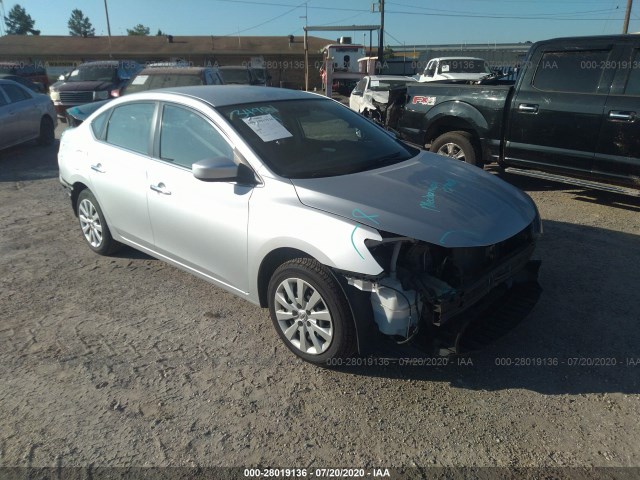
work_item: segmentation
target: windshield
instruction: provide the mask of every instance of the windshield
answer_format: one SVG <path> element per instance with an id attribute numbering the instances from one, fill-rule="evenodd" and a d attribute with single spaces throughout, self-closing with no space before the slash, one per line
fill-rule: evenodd
<path id="1" fill-rule="evenodd" d="M 439 73 L 483 73 L 490 74 L 491 72 L 485 61 L 478 59 L 468 58 L 470 59 L 456 59 L 440 61 L 439 68 Z"/>
<path id="2" fill-rule="evenodd" d="M 225 84 L 250 84 L 249 70 L 245 68 L 240 68 L 236 69 L 227 69 L 221 70 L 222 76 Z"/>
<path id="3" fill-rule="evenodd" d="M 304 178 L 337 176 L 373 169 L 403 161 L 417 155 L 419 151 L 408 146 L 393 138 L 364 117 L 333 101 L 321 99 L 295 100 L 246 104 L 223 107 L 219 109 L 270 169 L 279 175 L 288 178 Z"/>
<path id="4" fill-rule="evenodd" d="M 396 88 L 403 87 L 407 85 L 407 83 L 415 83 L 415 80 L 411 79 L 405 80 L 372 80 L 369 86 L 369 90 L 376 91 L 385 91 L 390 90 Z"/>
<path id="5" fill-rule="evenodd" d="M 99 65 L 86 65 L 72 71 L 67 80 L 69 82 L 94 81 L 107 81 L 111 82 L 117 79 L 117 66 Z"/>
<path id="6" fill-rule="evenodd" d="M 141 74 L 136 76 L 124 89 L 121 95 L 150 90 L 163 88 L 189 86 L 202 85 L 203 81 L 199 73 L 187 74 L 175 74 L 167 73 L 165 74 Z"/>

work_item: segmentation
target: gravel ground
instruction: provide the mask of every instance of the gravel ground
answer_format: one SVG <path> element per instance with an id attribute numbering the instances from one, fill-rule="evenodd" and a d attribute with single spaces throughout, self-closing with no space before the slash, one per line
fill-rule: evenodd
<path id="1" fill-rule="evenodd" d="M 68 199 L 57 179 L 56 147 L 25 146 L 0 153 L 0 466 L 208 466 L 343 467 L 488 466 L 531 467 L 640 466 L 640 321 L 638 295 L 640 283 L 640 201 L 521 177 L 508 178 L 534 198 L 544 220 L 545 233 L 537 252 L 543 263 L 540 282 L 545 291 L 532 314 L 508 336 L 459 365 L 411 367 L 395 365 L 327 370 L 298 361 L 279 341 L 267 313 L 188 274 L 129 248 L 110 258 L 94 255 L 85 245 Z M 559 365 L 527 366 L 531 359 L 555 359 Z"/>

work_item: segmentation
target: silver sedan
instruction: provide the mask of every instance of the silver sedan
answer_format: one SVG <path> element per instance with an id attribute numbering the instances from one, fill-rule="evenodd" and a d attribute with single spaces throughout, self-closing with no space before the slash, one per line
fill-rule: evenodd
<path id="1" fill-rule="evenodd" d="M 33 140 L 37 140 L 41 145 L 50 145 L 54 140 L 54 133 L 57 120 L 53 104 L 47 95 L 36 93 L 13 81 L 0 79 L 0 149 L 6 148 Z"/>
<path id="2" fill-rule="evenodd" d="M 431 341 L 444 326 L 466 327 L 470 309 L 512 291 L 522 281 L 534 281 L 538 271 L 529 262 L 541 226 L 536 207 L 526 194 L 480 169 L 408 146 L 360 115 L 324 96 L 290 90 L 261 87 L 224 86 L 174 88 L 135 94 L 112 101 L 92 114 L 81 126 L 64 132 L 59 153 L 60 180 L 67 189 L 86 244 L 98 254 L 108 255 L 126 244 L 172 264 L 269 310 L 275 329 L 288 348 L 303 359 L 322 365 L 359 352 L 366 353 L 376 337 L 394 343 Z"/>

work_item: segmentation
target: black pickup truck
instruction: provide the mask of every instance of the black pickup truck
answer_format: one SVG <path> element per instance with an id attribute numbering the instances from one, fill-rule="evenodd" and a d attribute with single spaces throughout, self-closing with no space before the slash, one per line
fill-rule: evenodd
<path id="1" fill-rule="evenodd" d="M 584 186 L 640 195 L 640 35 L 635 35 L 606 36 L 554 39 L 533 44 L 514 85 L 412 84 L 391 96 L 384 117 L 386 127 L 396 131 L 402 139 L 439 153 L 457 158 L 479 166 L 494 161 L 509 172 L 551 179 Z"/>

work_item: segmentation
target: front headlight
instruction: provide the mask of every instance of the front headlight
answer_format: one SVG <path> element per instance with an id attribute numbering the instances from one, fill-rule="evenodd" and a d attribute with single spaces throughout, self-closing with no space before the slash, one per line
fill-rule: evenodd
<path id="1" fill-rule="evenodd" d="M 105 100 L 109 98 L 109 91 L 105 90 L 103 91 L 95 91 L 93 94 L 93 99 L 96 100 Z"/>
<path id="2" fill-rule="evenodd" d="M 58 91 L 50 90 L 50 97 L 53 102 L 57 102 L 60 101 L 60 94 Z"/>

